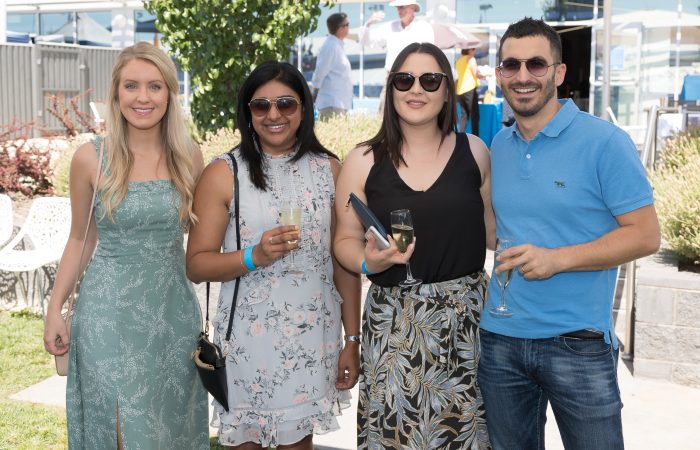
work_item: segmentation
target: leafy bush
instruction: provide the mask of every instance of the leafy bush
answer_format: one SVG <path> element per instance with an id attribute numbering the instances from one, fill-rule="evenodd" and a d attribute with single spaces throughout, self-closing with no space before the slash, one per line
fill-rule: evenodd
<path id="1" fill-rule="evenodd" d="M 25 195 L 46 194 L 53 194 L 52 178 L 53 170 L 51 164 L 51 150 L 43 149 L 29 143 L 25 140 L 0 141 L 0 192 L 20 192 Z"/>
<path id="2" fill-rule="evenodd" d="M 359 143 L 368 139 L 376 134 L 380 125 L 380 121 L 377 115 L 352 114 L 336 116 L 325 122 L 317 122 L 315 126 L 316 133 L 321 143 L 337 155 L 342 160 L 350 150 Z M 209 163 L 216 157 L 224 153 L 240 143 L 240 135 L 238 131 L 222 128 L 216 132 L 207 134 L 204 140 L 199 144 L 204 158 L 205 165 Z M 76 136 L 69 140 L 68 148 L 62 151 L 54 172 L 53 185 L 58 196 L 69 196 L 69 174 L 71 158 L 76 149 L 85 142 L 93 138 L 90 134 Z"/>
<path id="3" fill-rule="evenodd" d="M 54 169 L 54 174 L 53 183 L 56 195 L 63 197 L 69 197 L 69 182 L 70 166 L 73 155 L 79 146 L 95 138 L 93 134 L 81 134 L 68 140 L 68 145 L 66 149 L 61 150 L 58 160 Z"/>
<path id="4" fill-rule="evenodd" d="M 316 121 L 315 130 L 317 135 L 321 143 L 327 148 L 336 154 L 342 160 L 345 158 L 346 154 L 361 142 L 367 140 L 375 135 L 379 129 L 381 121 L 378 115 L 374 114 L 351 114 L 334 116 L 326 122 Z"/>
<path id="5" fill-rule="evenodd" d="M 692 127 L 687 132 L 677 134 L 669 141 L 661 156 L 661 166 L 667 169 L 675 170 L 685 165 L 695 156 L 700 155 L 700 127 Z"/>
<path id="6" fill-rule="evenodd" d="M 662 162 L 654 177 L 655 197 L 663 236 L 679 259 L 680 263 L 700 265 L 700 131 L 696 129 L 686 133 L 678 135 L 671 140 L 664 151 Z"/>

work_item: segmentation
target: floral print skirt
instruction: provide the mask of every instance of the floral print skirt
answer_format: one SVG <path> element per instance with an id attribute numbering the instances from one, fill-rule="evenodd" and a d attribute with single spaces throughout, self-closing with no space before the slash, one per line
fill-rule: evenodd
<path id="1" fill-rule="evenodd" d="M 358 412 L 358 449 L 490 449 L 481 393 L 477 384 L 477 368 L 480 351 L 478 327 L 488 280 L 485 272 L 481 271 L 455 280 L 423 285 L 411 289 L 383 288 L 373 284 L 367 296 L 363 319 L 361 369 Z"/>

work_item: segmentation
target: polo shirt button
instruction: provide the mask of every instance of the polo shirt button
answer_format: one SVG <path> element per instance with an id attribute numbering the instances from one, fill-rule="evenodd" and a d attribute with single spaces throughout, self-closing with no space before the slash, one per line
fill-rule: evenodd
<path id="1" fill-rule="evenodd" d="M 529 159 L 531 159 L 531 154 L 527 153 L 529 154 L 526 154 L 526 158 Z"/>

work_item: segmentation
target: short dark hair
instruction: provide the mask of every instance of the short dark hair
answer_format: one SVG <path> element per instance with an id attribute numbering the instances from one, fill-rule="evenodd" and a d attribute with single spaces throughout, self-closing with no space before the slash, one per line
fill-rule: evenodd
<path id="1" fill-rule="evenodd" d="M 552 54 L 554 58 L 553 62 L 562 63 L 562 46 L 561 39 L 557 31 L 542 20 L 537 20 L 530 17 L 526 17 L 514 23 L 509 26 L 502 37 L 500 42 L 498 55 L 500 61 L 502 58 L 502 49 L 505 41 L 509 38 L 520 38 L 536 36 L 540 36 L 544 37 L 549 41 Z"/>
<path id="2" fill-rule="evenodd" d="M 446 77 L 442 82 L 447 88 L 447 99 L 437 117 L 437 124 L 441 131 L 441 141 L 454 130 L 456 117 L 456 104 L 455 85 L 450 64 L 443 51 L 433 44 L 429 43 L 412 43 L 405 47 L 397 56 L 391 68 L 391 73 L 396 72 L 410 55 L 416 53 L 428 54 L 433 57 Z M 369 146 L 374 155 L 375 162 L 386 156 L 390 157 L 395 166 L 399 166 L 401 163 L 406 164 L 401 152 L 403 139 L 398 116 L 393 102 L 394 92 L 391 75 L 387 79 L 387 83 L 382 123 L 378 132 L 373 138 L 359 144 Z"/>
<path id="3" fill-rule="evenodd" d="M 326 22 L 327 24 L 328 32 L 333 35 L 335 35 L 347 17 L 347 13 L 339 12 L 338 13 L 334 13 L 329 16 Z"/>
<path id="4" fill-rule="evenodd" d="M 271 60 L 264 62 L 255 68 L 245 80 L 240 89 L 238 97 L 236 125 L 241 135 L 240 150 L 241 156 L 248 165 L 251 180 L 256 187 L 265 191 L 267 187 L 267 176 L 264 172 L 261 151 L 256 134 L 253 128 L 251 112 L 248 104 L 256 90 L 263 85 L 274 80 L 286 85 L 298 95 L 301 101 L 302 113 L 302 120 L 296 133 L 298 150 L 291 161 L 297 161 L 308 152 L 336 157 L 319 142 L 314 132 L 314 107 L 311 93 L 304 77 L 294 66 L 286 62 Z"/>

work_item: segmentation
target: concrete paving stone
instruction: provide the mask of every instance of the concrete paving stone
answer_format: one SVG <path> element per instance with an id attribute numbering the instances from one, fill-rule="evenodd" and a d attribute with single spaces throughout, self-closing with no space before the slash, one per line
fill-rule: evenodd
<path id="1" fill-rule="evenodd" d="M 633 377 L 626 365 L 620 363 L 618 371 L 618 380 L 624 405 L 622 412 L 626 448 L 637 450 L 680 449 L 696 449 L 700 440 L 700 407 L 700 389 L 666 382 L 646 379 L 638 376 Z M 318 450 L 350 450 L 356 448 L 356 412 L 357 386 L 352 391 L 354 402 L 352 407 L 343 411 L 339 419 L 340 429 L 334 432 L 314 437 Z M 54 376 L 12 396 L 11 399 L 65 407 L 65 377 Z M 546 449 L 551 450 L 564 450 L 552 412 L 548 410 L 545 432 Z M 216 435 L 216 430 L 210 429 L 212 435 Z"/>
<path id="2" fill-rule="evenodd" d="M 695 291 L 679 290 L 676 295 L 676 312 L 675 323 L 676 325 L 692 327 L 700 327 L 700 291 Z"/>
<path id="3" fill-rule="evenodd" d="M 675 295 L 669 295 L 669 290 L 648 286 L 639 286 L 637 291 L 636 310 L 636 320 L 640 322 L 646 322 L 671 325 L 674 324 L 674 303 Z"/>
<path id="4" fill-rule="evenodd" d="M 683 363 L 700 364 L 700 328 L 669 326 L 658 326 L 646 323 L 637 323 L 635 330 L 635 357 L 646 359 Z"/>

